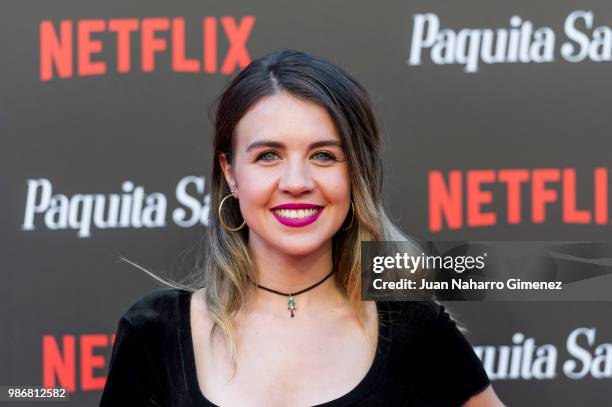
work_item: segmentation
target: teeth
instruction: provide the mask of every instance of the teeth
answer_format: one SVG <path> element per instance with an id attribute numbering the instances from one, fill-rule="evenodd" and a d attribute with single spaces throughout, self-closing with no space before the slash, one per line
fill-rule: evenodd
<path id="1" fill-rule="evenodd" d="M 318 209 L 313 208 L 311 209 L 301 209 L 297 210 L 283 209 L 275 210 L 275 213 L 282 217 L 286 218 L 295 219 L 300 219 L 312 216 L 317 213 Z"/>

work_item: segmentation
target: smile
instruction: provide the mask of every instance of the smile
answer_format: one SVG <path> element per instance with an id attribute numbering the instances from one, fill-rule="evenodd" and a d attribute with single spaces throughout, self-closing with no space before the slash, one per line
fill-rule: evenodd
<path id="1" fill-rule="evenodd" d="M 282 209 L 278 209 L 274 211 L 278 215 L 284 218 L 297 219 L 303 219 L 312 216 L 317 213 L 318 209 L 302 209 L 298 210 Z"/>
<path id="2" fill-rule="evenodd" d="M 284 225 L 294 227 L 298 227 L 305 226 L 314 222 L 320 215 L 323 210 L 322 206 L 317 208 L 284 209 L 278 208 L 271 211 L 277 220 Z"/>

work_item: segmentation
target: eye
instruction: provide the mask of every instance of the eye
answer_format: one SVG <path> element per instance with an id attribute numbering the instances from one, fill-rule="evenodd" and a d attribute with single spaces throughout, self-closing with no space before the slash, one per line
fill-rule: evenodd
<path id="1" fill-rule="evenodd" d="M 267 151 L 265 151 L 259 155 L 256 159 L 256 161 L 260 161 L 268 162 L 273 161 L 274 156 L 278 157 L 278 155 L 275 151 L 269 150 Z"/>
<path id="2" fill-rule="evenodd" d="M 321 151 L 316 153 L 311 157 L 319 157 L 319 160 L 325 162 L 337 161 L 336 160 L 336 156 L 329 152 L 323 151 Z"/>

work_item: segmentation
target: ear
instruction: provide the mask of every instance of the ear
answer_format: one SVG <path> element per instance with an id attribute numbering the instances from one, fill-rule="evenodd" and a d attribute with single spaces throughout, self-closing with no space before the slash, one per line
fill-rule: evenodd
<path id="1" fill-rule="evenodd" d="M 223 154 L 219 154 L 219 160 L 220 166 L 224 174 L 226 181 L 230 188 L 234 190 L 234 197 L 238 199 L 238 186 L 236 181 L 233 175 L 232 167 L 227 158 L 226 154 L 222 153 Z"/>

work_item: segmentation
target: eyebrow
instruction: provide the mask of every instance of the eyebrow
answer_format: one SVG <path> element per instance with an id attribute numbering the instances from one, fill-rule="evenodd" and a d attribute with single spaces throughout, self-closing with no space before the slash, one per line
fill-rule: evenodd
<path id="1" fill-rule="evenodd" d="M 246 150 L 247 153 L 252 150 L 256 148 L 264 146 L 265 147 L 271 147 L 283 149 L 286 147 L 284 143 L 270 140 L 262 140 L 251 143 Z M 337 147 L 342 148 L 342 143 L 338 141 L 334 140 L 325 140 L 319 141 L 309 144 L 309 149 L 319 148 L 320 147 L 333 146 Z"/>

